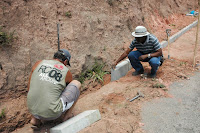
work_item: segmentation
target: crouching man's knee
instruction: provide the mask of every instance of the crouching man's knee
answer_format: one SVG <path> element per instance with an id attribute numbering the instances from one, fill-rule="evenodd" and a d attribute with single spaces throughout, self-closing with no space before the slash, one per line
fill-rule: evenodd
<path id="1" fill-rule="evenodd" d="M 69 83 L 71 83 L 75 85 L 80 91 L 81 85 L 81 83 L 77 80 L 73 80 Z"/>

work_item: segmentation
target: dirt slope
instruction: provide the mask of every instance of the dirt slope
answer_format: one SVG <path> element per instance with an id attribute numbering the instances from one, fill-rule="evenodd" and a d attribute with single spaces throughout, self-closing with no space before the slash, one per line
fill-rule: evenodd
<path id="1" fill-rule="evenodd" d="M 110 66 L 113 61 L 119 57 L 119 56 L 129 44 L 133 38 L 131 33 L 137 25 L 145 25 L 149 31 L 156 35 L 161 41 L 166 38 L 165 31 L 166 28 L 171 28 L 174 33 L 195 20 L 197 18 L 191 17 L 185 17 L 185 13 L 186 13 L 197 8 L 197 0 L 189 1 L 167 0 L 163 3 L 157 0 L 144 0 L 130 1 L 110 0 L 106 1 L 94 0 L 89 1 L 87 0 L 80 1 L 48 0 L 44 1 L 36 0 L 2 0 L 0 3 L 0 25 L 7 31 L 11 32 L 15 30 L 16 35 L 18 39 L 9 46 L 4 47 L 0 46 L 0 62 L 4 68 L 0 72 L 0 109 L 5 108 L 6 114 L 6 118 L 0 120 L 0 131 L 10 132 L 16 128 L 21 127 L 30 120 L 30 115 L 28 112 L 25 104 L 27 91 L 26 92 L 28 77 L 32 65 L 39 59 L 51 59 L 53 54 L 57 49 L 57 33 L 56 24 L 60 23 L 60 38 L 61 48 L 69 49 L 72 55 L 71 67 L 70 69 L 75 77 L 93 64 L 95 59 L 105 62 L 106 68 L 104 69 L 110 70 Z M 65 14 L 71 12 L 71 16 Z M 128 78 L 127 80 L 133 80 Z"/>

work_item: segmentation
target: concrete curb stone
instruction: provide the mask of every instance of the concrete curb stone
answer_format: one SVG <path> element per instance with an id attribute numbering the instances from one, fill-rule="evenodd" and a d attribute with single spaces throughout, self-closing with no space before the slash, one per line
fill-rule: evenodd
<path id="1" fill-rule="evenodd" d="M 50 129 L 50 133 L 76 133 L 88 126 L 101 119 L 101 116 L 99 110 L 87 110 L 89 111 L 85 111 L 70 119 Z"/>

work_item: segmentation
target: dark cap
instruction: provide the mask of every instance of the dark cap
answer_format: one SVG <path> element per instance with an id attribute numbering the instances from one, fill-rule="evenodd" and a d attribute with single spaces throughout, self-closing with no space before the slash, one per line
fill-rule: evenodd
<path id="1" fill-rule="evenodd" d="M 64 49 L 60 49 L 59 51 L 62 51 L 63 56 L 64 54 L 65 59 L 69 60 L 68 61 L 68 65 L 71 66 L 70 63 L 71 56 L 68 50 Z"/>

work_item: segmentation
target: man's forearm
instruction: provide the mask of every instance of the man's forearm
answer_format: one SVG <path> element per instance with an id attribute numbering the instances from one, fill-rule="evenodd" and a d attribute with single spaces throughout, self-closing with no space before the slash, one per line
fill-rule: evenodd
<path id="1" fill-rule="evenodd" d="M 150 57 L 158 57 L 162 55 L 163 54 L 158 53 L 160 52 L 157 52 L 149 54 L 152 56 Z"/>
<path id="2" fill-rule="evenodd" d="M 117 65 L 121 60 L 122 60 L 128 56 L 128 54 L 133 50 L 129 48 L 127 48 L 127 49 L 120 57 L 116 62 Z"/>
<path id="3" fill-rule="evenodd" d="M 149 54 L 152 56 L 150 57 L 157 57 L 162 56 L 162 49 L 159 49 L 157 52 Z"/>
<path id="4" fill-rule="evenodd" d="M 120 57 L 116 62 L 116 64 L 117 64 L 125 58 L 126 58 L 128 54 L 127 53 L 123 53 Z"/>

